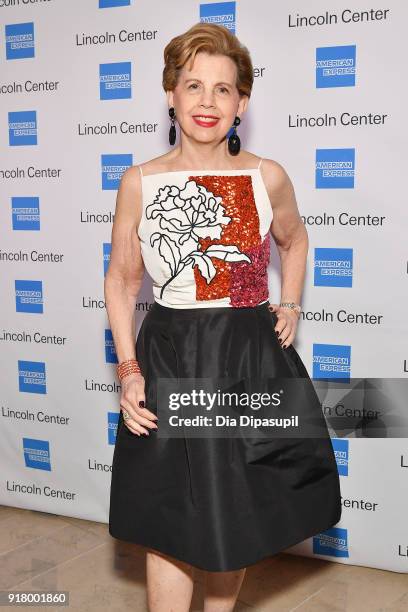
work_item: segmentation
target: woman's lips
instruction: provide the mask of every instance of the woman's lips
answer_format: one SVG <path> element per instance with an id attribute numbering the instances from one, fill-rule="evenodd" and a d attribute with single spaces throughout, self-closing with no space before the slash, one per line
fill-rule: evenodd
<path id="1" fill-rule="evenodd" d="M 202 121 L 204 120 L 199 119 L 199 117 L 195 117 L 193 116 L 194 121 L 199 125 L 203 127 L 212 127 L 216 125 L 218 123 L 219 119 L 214 119 L 208 120 Z"/>

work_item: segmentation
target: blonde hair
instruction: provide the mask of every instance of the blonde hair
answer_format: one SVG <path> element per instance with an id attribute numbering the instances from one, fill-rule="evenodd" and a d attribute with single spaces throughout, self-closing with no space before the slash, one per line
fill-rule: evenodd
<path id="1" fill-rule="evenodd" d="M 253 67 L 249 51 L 227 28 L 219 25 L 199 22 L 182 34 L 175 37 L 167 44 L 164 50 L 164 65 L 162 84 L 165 91 L 173 91 L 177 84 L 180 71 L 187 62 L 191 60 L 189 68 L 191 70 L 197 52 L 206 52 L 212 55 L 219 54 L 229 57 L 237 65 L 237 73 L 236 86 L 240 94 L 250 97 L 253 84 Z"/>

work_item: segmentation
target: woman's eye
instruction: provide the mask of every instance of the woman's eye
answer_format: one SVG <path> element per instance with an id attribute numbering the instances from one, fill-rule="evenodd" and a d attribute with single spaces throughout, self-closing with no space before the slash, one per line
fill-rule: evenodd
<path id="1" fill-rule="evenodd" d="M 197 89 L 199 85 L 197 83 L 193 83 L 188 86 L 189 90 L 190 88 Z M 225 87 L 220 87 L 219 90 L 223 93 L 229 93 L 229 90 Z"/>

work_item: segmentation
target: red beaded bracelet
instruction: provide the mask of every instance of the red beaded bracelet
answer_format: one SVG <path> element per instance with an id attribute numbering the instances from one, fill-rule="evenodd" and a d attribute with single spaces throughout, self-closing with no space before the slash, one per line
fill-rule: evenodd
<path id="1" fill-rule="evenodd" d="M 140 367 L 138 361 L 135 359 L 130 359 L 120 363 L 117 367 L 117 372 L 119 380 L 122 380 L 126 376 L 133 373 L 141 373 Z"/>

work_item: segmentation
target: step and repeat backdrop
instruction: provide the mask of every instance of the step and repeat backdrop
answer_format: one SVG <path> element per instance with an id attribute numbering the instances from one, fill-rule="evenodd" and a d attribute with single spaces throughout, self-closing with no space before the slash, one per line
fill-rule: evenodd
<path id="1" fill-rule="evenodd" d="M 392 383 L 407 379 L 407 203 L 402 180 L 406 174 L 406 123 L 407 93 L 405 49 L 408 8 L 402 1 L 390 0 L 381 6 L 359 1 L 272 2 L 268 0 L 200 3 L 188 0 L 173 3 L 162 0 L 0 0 L 0 145 L 1 223 L 0 252 L 1 459 L 0 504 L 104 522 L 108 520 L 111 464 L 119 412 L 120 387 L 116 375 L 116 355 L 104 302 L 103 281 L 109 264 L 111 235 L 118 185 L 125 169 L 167 152 L 169 123 L 166 97 L 161 84 L 164 48 L 168 41 L 201 20 L 226 26 L 251 50 L 255 80 L 249 107 L 238 129 L 243 148 L 281 163 L 291 177 L 310 244 L 301 315 L 295 345 L 313 379 L 328 382 L 318 391 L 327 415 L 344 416 L 346 398 L 358 380 L 376 379 L 388 398 Z M 361 428 L 342 430 L 334 419 L 327 418 L 342 485 L 343 509 L 341 521 L 334 527 L 291 548 L 287 552 L 343 563 L 408 572 L 408 446 L 406 436 L 370 435 Z M 153 300 L 150 278 L 146 276 L 137 302 L 136 333 Z M 271 244 L 270 301 L 280 300 L 280 269 L 275 244 Z M 335 401 L 330 398 L 329 382 L 340 379 L 343 387 Z"/>

